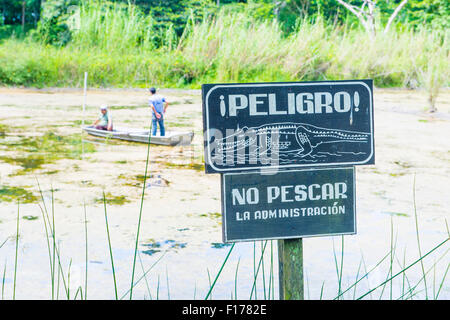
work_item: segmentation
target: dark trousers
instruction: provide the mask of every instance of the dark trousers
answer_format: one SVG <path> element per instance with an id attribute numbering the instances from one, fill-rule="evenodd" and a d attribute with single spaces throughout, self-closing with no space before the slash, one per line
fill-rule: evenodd
<path id="1" fill-rule="evenodd" d="M 95 129 L 102 130 L 108 130 L 107 127 L 108 126 L 102 126 L 99 125 L 95 126 Z M 111 130 L 112 132 L 112 127 Z"/>

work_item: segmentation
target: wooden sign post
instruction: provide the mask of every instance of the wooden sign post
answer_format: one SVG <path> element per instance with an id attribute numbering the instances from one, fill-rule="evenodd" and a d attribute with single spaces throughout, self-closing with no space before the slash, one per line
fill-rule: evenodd
<path id="1" fill-rule="evenodd" d="M 374 164 L 375 158 L 373 123 L 373 97 L 372 80 L 239 84 L 206 84 L 202 86 L 205 168 L 207 174 L 219 173 L 221 177 L 223 242 L 232 242 L 274 239 L 278 240 L 280 299 L 299 300 L 304 299 L 303 276 L 303 237 L 356 234 L 355 174 L 354 165 Z"/>
<path id="2" fill-rule="evenodd" d="M 303 264 L 303 241 L 301 237 L 300 239 L 290 239 L 278 240 L 279 282 L 279 296 L 280 300 L 304 300 L 304 287 Z"/>

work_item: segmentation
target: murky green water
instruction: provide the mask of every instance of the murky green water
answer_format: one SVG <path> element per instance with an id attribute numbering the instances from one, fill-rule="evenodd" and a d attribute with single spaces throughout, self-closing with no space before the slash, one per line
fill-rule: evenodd
<path id="1" fill-rule="evenodd" d="M 41 169 L 43 165 L 52 163 L 62 159 L 79 159 L 82 154 L 95 152 L 96 148 L 94 144 L 85 144 L 82 140 L 82 134 L 75 134 L 68 136 L 64 136 L 58 135 L 50 131 L 34 136 L 27 136 L 25 132 L 21 133 L 13 134 L 7 132 L 17 130 L 16 128 L 7 127 L 3 124 L 3 129 L 6 132 L 1 141 L 0 148 L 3 152 L 0 156 L 0 161 L 21 167 L 21 169 L 15 171 L 14 175 L 24 175 L 36 169 Z M 54 171 L 49 174 L 56 173 Z"/>
<path id="2" fill-rule="evenodd" d="M 45 232 L 44 220 L 48 228 L 55 218 L 55 241 L 60 258 L 55 261 L 59 275 L 59 299 L 67 299 L 62 275 L 70 288 L 70 298 L 74 298 L 77 288 L 84 287 L 86 263 L 88 267 L 88 299 L 114 299 L 114 286 L 105 221 L 104 191 L 114 263 L 120 295 L 125 295 L 130 286 L 141 194 L 145 187 L 137 262 L 135 299 L 203 299 L 232 246 L 221 242 L 220 181 L 218 176 L 204 174 L 201 110 L 200 103 L 193 105 L 176 104 L 166 123 L 172 127 L 193 129 L 196 133 L 193 148 L 152 147 L 147 175 L 143 186 L 147 146 L 128 142 L 94 138 L 81 134 L 80 107 L 75 105 L 41 109 L 41 104 L 33 108 L 11 108 L 3 106 L 0 125 L 0 283 L 4 283 L 4 291 L 0 288 L 0 296 L 12 298 L 16 244 L 18 238 L 17 299 L 51 299 L 51 277 L 52 235 Z M 393 274 L 417 260 L 419 255 L 412 190 L 413 178 L 416 177 L 416 201 L 422 255 L 448 236 L 445 220 L 450 204 L 447 194 L 449 150 L 445 132 L 448 124 L 428 119 L 419 121 L 410 114 L 400 116 L 385 112 L 377 115 L 377 166 L 359 167 L 357 171 L 357 235 L 344 237 L 344 248 L 341 237 L 304 238 L 305 297 L 309 299 L 334 299 L 339 291 L 338 269 L 343 266 L 341 289 L 346 289 L 361 277 L 357 287 L 346 292 L 345 299 L 353 299 L 384 282 Z M 277 241 L 236 243 L 213 291 L 212 299 L 247 298 L 278 298 Z M 450 290 L 448 276 L 441 282 L 448 266 L 448 243 L 427 258 L 424 265 L 428 276 L 428 297 L 432 298 L 439 292 L 439 299 L 448 299 Z M 144 104 L 128 107 L 129 99 L 121 94 L 113 115 L 122 122 L 133 127 L 148 127 L 148 114 Z M 415 264 L 404 274 L 400 273 L 391 285 L 394 298 L 417 285 L 418 291 L 411 299 L 423 299 L 424 295 L 421 264 Z M 369 295 L 369 299 L 390 299 L 391 287 L 390 283 Z M 257 277 L 256 291 L 251 295 L 255 273 Z M 95 117 L 97 110 L 90 109 L 86 117 Z M 19 211 L 19 238 L 16 232 Z M 265 244 L 264 260 L 259 260 Z M 110 97 L 111 92 L 107 92 L 101 99 Z"/>
<path id="3" fill-rule="evenodd" d="M 3 202 L 13 202 L 18 203 L 16 202 L 25 203 L 31 203 L 36 202 L 38 201 L 38 197 L 31 192 L 21 187 L 8 186 L 4 185 L 0 185 L 0 203 Z"/>

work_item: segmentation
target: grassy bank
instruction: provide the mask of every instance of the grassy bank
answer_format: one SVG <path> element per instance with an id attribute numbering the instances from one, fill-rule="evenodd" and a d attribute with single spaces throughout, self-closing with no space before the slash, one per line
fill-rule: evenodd
<path id="1" fill-rule="evenodd" d="M 424 29 L 420 31 L 394 30 L 386 34 L 380 33 L 372 39 L 360 28 L 343 26 L 339 27 L 333 26 L 319 18 L 302 21 L 293 33 L 286 35 L 277 23 L 257 20 L 244 13 L 223 13 L 214 18 L 198 23 L 189 23 L 181 37 L 177 37 L 170 29 L 157 37 L 165 39 L 162 46 L 156 47 L 152 40 L 156 32 L 151 17 L 140 14 L 131 7 L 105 9 L 96 4 L 81 8 L 78 32 L 74 32 L 72 40 L 65 48 L 45 45 L 30 38 L 25 40 L 9 39 L 0 43 L 0 84 L 5 85 L 43 87 L 47 86 L 68 87 L 82 87 L 84 71 L 90 72 L 90 86 L 103 87 L 140 87 L 149 86 L 198 88 L 202 83 L 215 82 L 302 81 L 311 80 L 373 78 L 377 87 L 417 87 L 429 90 L 449 86 L 449 32 L 436 31 Z"/>

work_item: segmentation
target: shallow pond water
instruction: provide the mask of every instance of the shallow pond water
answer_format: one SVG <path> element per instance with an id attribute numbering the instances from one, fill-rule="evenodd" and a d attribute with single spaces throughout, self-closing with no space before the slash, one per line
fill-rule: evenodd
<path id="1" fill-rule="evenodd" d="M 167 96 L 176 103 L 169 108 L 168 122 L 178 129 L 193 129 L 196 133 L 193 144 L 187 147 L 165 147 L 151 146 L 148 170 L 144 181 L 147 145 L 94 138 L 80 132 L 82 94 L 75 92 L 58 92 L 49 96 L 38 91 L 14 90 L 1 92 L 4 98 L 0 103 L 0 201 L 0 282 L 5 282 L 0 294 L 5 300 L 12 297 L 17 239 L 16 299 L 80 298 L 85 294 L 86 260 L 87 264 L 87 295 L 89 299 L 116 299 L 109 244 L 112 252 L 119 298 L 126 298 L 130 287 L 139 216 L 142 211 L 134 280 L 138 282 L 133 292 L 133 299 L 204 299 L 226 257 L 230 254 L 212 293 L 212 299 L 278 299 L 278 257 L 276 241 L 238 243 L 234 246 L 222 243 L 220 191 L 220 176 L 204 174 L 201 105 L 199 91 L 166 91 Z M 376 166 L 358 167 L 356 171 L 357 201 L 357 235 L 303 239 L 304 255 L 305 297 L 309 299 L 332 299 L 347 288 L 344 299 L 359 298 L 408 266 L 407 270 L 363 298 L 368 299 L 412 298 L 450 299 L 448 241 L 423 259 L 424 267 L 417 260 L 448 238 L 450 167 L 450 126 L 448 118 L 422 113 L 420 93 L 382 91 L 375 94 Z M 145 91 L 90 91 L 85 123 L 96 117 L 98 105 L 105 102 L 110 104 L 116 123 L 136 127 L 148 127 L 150 112 L 145 106 Z M 49 231 L 54 222 L 57 253 L 55 277 L 52 283 L 53 239 Z M 447 95 L 438 102 L 438 108 L 445 116 L 450 111 Z M 15 238 L 19 214 L 19 237 Z M 427 274 L 427 281 L 422 280 L 424 269 Z"/>

